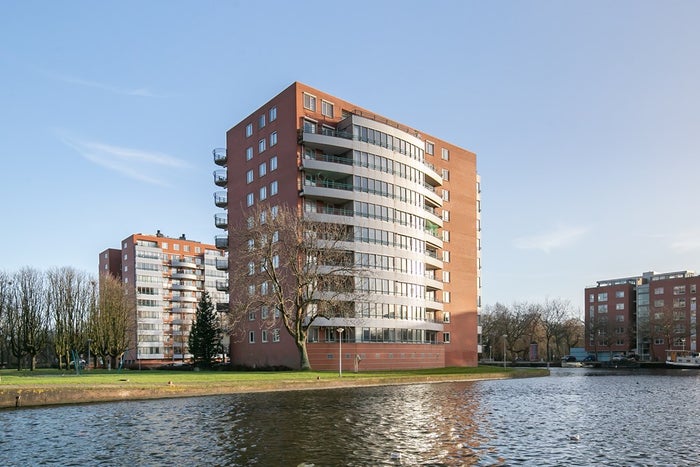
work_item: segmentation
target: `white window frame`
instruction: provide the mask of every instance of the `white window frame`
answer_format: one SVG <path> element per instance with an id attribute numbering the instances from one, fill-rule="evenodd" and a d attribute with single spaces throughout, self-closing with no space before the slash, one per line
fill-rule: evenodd
<path id="1" fill-rule="evenodd" d="M 252 159 L 253 157 L 253 146 L 246 148 L 246 160 L 248 161 Z"/>
<path id="2" fill-rule="evenodd" d="M 275 343 L 280 342 L 280 330 L 277 328 L 276 328 L 272 330 L 273 337 L 272 338 L 272 342 Z"/>
<path id="3" fill-rule="evenodd" d="M 266 330 L 262 330 L 261 333 L 261 342 L 263 343 L 267 343 L 268 341 L 268 331 Z"/>
<path id="4" fill-rule="evenodd" d="M 278 194 L 278 181 L 274 180 L 276 181 L 272 181 L 270 185 L 270 196 L 273 196 Z"/>
<path id="5" fill-rule="evenodd" d="M 443 343 L 448 344 L 451 342 L 451 337 L 449 332 L 443 332 Z"/>
<path id="6" fill-rule="evenodd" d="M 430 155 L 434 155 L 434 143 L 426 140 L 425 149 L 426 154 Z"/>
<path id="7" fill-rule="evenodd" d="M 278 159 L 276 155 L 270 158 L 270 170 L 271 172 L 277 169 L 278 167 Z"/>
<path id="8" fill-rule="evenodd" d="M 266 162 L 262 162 L 260 165 L 259 163 L 258 172 L 259 177 L 263 177 L 266 175 L 267 171 L 267 164 Z"/>
<path id="9" fill-rule="evenodd" d="M 277 107 L 275 106 L 269 110 L 269 121 L 271 122 L 276 120 L 277 118 Z"/>
<path id="10" fill-rule="evenodd" d="M 260 201 L 267 199 L 267 186 L 263 186 L 259 188 L 259 200 L 262 200 Z"/>
<path id="11" fill-rule="evenodd" d="M 249 184 L 253 182 L 254 180 L 254 173 L 253 169 L 251 169 L 246 172 L 246 183 Z"/>
<path id="12" fill-rule="evenodd" d="M 264 138 L 259 140 L 258 149 L 259 154 L 264 152 L 266 150 L 267 140 Z"/>
<path id="13" fill-rule="evenodd" d="M 254 194 L 251 192 L 246 195 L 246 203 L 247 207 L 251 207 L 254 203 Z"/>
<path id="14" fill-rule="evenodd" d="M 276 130 L 275 132 L 270 133 L 270 147 L 272 147 L 276 145 L 278 141 L 277 134 Z"/>
<path id="15" fill-rule="evenodd" d="M 245 133 L 246 137 L 250 137 L 252 135 L 253 131 L 253 125 L 252 123 L 248 123 L 250 124 L 246 125 Z"/>
<path id="16" fill-rule="evenodd" d="M 250 344 L 254 344 L 255 342 L 255 331 L 251 330 L 249 332 L 249 336 L 248 343 Z"/>
<path id="17" fill-rule="evenodd" d="M 316 111 L 316 96 L 313 95 L 305 92 L 303 92 L 303 107 L 314 112 Z"/>
<path id="18" fill-rule="evenodd" d="M 327 117 L 332 118 L 334 117 L 334 104 L 331 102 L 322 99 L 321 102 L 322 103 L 321 110 L 322 115 L 323 115 Z"/>
<path id="19" fill-rule="evenodd" d="M 450 153 L 449 154 L 449 149 L 443 147 L 441 152 L 442 154 L 442 156 L 441 156 L 443 160 L 449 161 Z"/>

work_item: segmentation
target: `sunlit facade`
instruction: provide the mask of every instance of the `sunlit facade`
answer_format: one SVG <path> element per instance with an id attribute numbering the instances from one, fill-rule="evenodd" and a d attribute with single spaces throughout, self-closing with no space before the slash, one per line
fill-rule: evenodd
<path id="1" fill-rule="evenodd" d="M 475 154 L 438 138 L 386 118 L 301 83 L 295 83 L 227 131 L 227 148 L 214 150 L 214 162 L 222 168 L 214 172 L 214 183 L 225 190 L 215 193 L 215 204 L 225 210 L 215 215 L 215 224 L 226 232 L 216 238 L 216 245 L 225 249 L 228 245 L 229 226 L 237 224 L 230 217 L 246 216 L 246 210 L 261 204 L 293 206 L 305 216 L 323 222 L 344 224 L 352 234 L 355 263 L 371 270 L 369 276 L 355 279 L 355 289 L 371 298 L 354 304 L 354 319 L 337 318 L 317 320 L 309 332 L 308 349 L 313 369 L 339 368 L 339 336 L 342 336 L 342 362 L 350 369 L 387 369 L 477 365 L 479 351 L 478 314 L 480 303 L 480 187 Z M 270 329 L 262 325 L 259 314 L 251 313 L 249 320 L 243 320 L 243 338 L 231 342 L 232 362 L 248 366 L 298 366 L 299 360 L 292 340 L 282 327 Z"/>

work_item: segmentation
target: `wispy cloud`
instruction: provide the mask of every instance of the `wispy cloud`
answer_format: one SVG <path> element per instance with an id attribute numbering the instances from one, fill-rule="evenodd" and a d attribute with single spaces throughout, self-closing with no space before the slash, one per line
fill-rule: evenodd
<path id="1" fill-rule="evenodd" d="M 162 186 L 170 186 L 165 181 L 152 174 L 160 174 L 164 168 L 181 169 L 190 168 L 187 163 L 179 159 L 162 153 L 145 151 L 137 149 L 127 148 L 96 142 L 76 139 L 59 133 L 60 140 L 68 146 L 74 149 L 86 160 L 133 179 L 151 184 Z"/>
<path id="2" fill-rule="evenodd" d="M 522 249 L 527 249 L 540 250 L 547 253 L 553 250 L 567 247 L 573 245 L 587 233 L 589 229 L 584 227 L 570 226 L 558 226 L 553 230 L 542 234 L 516 238 L 514 241 L 514 247 Z"/>
<path id="3" fill-rule="evenodd" d="M 51 72 L 44 72 L 49 76 L 53 78 L 64 82 L 81 86 L 94 88 L 121 95 L 144 97 L 165 97 L 153 93 L 149 90 L 145 88 L 131 88 L 116 86 L 95 81 L 88 80 L 73 76 Z"/>

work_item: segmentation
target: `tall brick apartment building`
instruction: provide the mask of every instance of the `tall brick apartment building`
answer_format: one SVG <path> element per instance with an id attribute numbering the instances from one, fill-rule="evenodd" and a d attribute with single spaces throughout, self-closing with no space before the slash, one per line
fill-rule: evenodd
<path id="1" fill-rule="evenodd" d="M 230 231 L 248 210 L 262 204 L 291 207 L 316 221 L 345 224 L 354 235 L 353 252 L 356 262 L 378 265 L 372 274 L 387 287 L 374 293 L 370 304 L 355 304 L 355 314 L 363 317 L 362 324 L 340 318 L 323 321 L 310 329 L 308 348 L 310 361 L 314 369 L 339 368 L 338 328 L 343 328 L 342 359 L 348 368 L 361 359 L 361 369 L 387 369 L 477 365 L 480 350 L 478 320 L 480 301 L 480 193 L 475 154 L 437 137 L 389 119 L 297 81 L 244 118 L 226 133 L 227 148 L 214 150 L 214 162 L 223 168 L 214 172 L 214 183 L 225 190 L 215 193 L 215 204 L 227 210 L 215 215 L 215 224 L 227 232 L 216 238 L 216 245 L 226 250 Z M 284 328 L 267 329 L 254 319 L 243 321 L 245 339 L 231 342 L 232 362 L 249 366 L 300 365 L 295 346 Z M 232 251 L 228 261 L 237 261 Z M 232 295 L 246 292 L 229 290 Z"/>

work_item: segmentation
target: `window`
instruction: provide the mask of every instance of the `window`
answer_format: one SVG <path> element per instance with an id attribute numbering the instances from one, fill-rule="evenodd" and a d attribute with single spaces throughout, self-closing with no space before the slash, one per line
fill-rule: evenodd
<path id="1" fill-rule="evenodd" d="M 449 201 L 450 199 L 450 195 L 449 190 L 443 189 L 442 192 L 442 199 L 445 201 Z"/>
<path id="2" fill-rule="evenodd" d="M 261 200 L 265 200 L 267 197 L 267 188 L 268 187 L 264 186 L 259 189 L 259 199 Z"/>
<path id="3" fill-rule="evenodd" d="M 309 120 L 304 120 L 303 125 L 303 131 L 306 133 L 316 133 L 316 123 Z"/>
<path id="4" fill-rule="evenodd" d="M 449 179 L 449 170 L 447 169 L 442 169 L 442 177 L 444 181 L 448 181 Z"/>
<path id="5" fill-rule="evenodd" d="M 324 100 L 322 100 L 322 113 L 323 115 L 328 117 L 333 118 L 334 114 L 334 105 L 331 103 Z"/>
<path id="6" fill-rule="evenodd" d="M 676 295 L 682 295 L 686 293 L 686 289 L 685 285 L 680 285 L 682 286 L 674 286 L 673 289 L 673 294 Z"/>
<path id="7" fill-rule="evenodd" d="M 608 296 L 607 292 L 603 292 L 598 294 L 598 301 L 607 301 L 608 297 Z"/>
<path id="8" fill-rule="evenodd" d="M 616 310 L 624 310 L 625 306 L 624 307 L 624 303 L 617 303 L 616 306 Z"/>
<path id="9" fill-rule="evenodd" d="M 446 222 L 449 222 L 450 218 L 450 214 L 449 210 L 442 209 L 442 220 Z"/>
<path id="10" fill-rule="evenodd" d="M 616 291 L 615 296 L 617 298 L 624 298 L 625 294 L 625 292 L 623 291 Z"/>
<path id="11" fill-rule="evenodd" d="M 269 112 L 269 121 L 271 122 L 277 119 L 277 107 L 275 106 L 276 107 L 272 107 Z"/>
<path id="12" fill-rule="evenodd" d="M 259 146 L 258 150 L 260 154 L 261 153 L 265 151 L 266 147 L 266 139 L 262 139 L 260 140 L 259 141 Z"/>
<path id="13" fill-rule="evenodd" d="M 595 296 L 592 292 L 590 295 L 589 293 L 589 303 L 593 303 L 595 300 Z"/>
<path id="14" fill-rule="evenodd" d="M 276 206 L 272 206 L 270 210 L 272 219 L 276 219 L 278 215 L 279 211 L 279 206 L 275 205 Z M 276 230 L 273 236 L 273 242 L 277 241 L 278 232 Z"/>
<path id="15" fill-rule="evenodd" d="M 443 291 L 442 294 L 443 299 L 443 303 L 450 303 L 451 301 L 451 293 L 448 291 Z"/>
<path id="16" fill-rule="evenodd" d="M 248 320 L 251 321 L 255 321 L 255 313 L 254 311 L 250 311 L 248 314 Z"/>
<path id="17" fill-rule="evenodd" d="M 442 159 L 447 161 L 448 159 L 449 161 L 449 150 L 445 148 L 442 148 Z"/>
<path id="18" fill-rule="evenodd" d="M 246 126 L 246 130 L 245 131 L 246 137 L 250 137 L 252 135 L 253 131 L 253 124 L 251 123 Z"/>
<path id="19" fill-rule="evenodd" d="M 274 132 L 270 134 L 270 147 L 275 146 L 277 143 L 277 132 Z"/>
<path id="20" fill-rule="evenodd" d="M 280 330 L 278 329 L 273 329 L 272 332 L 273 335 L 272 340 L 274 342 L 279 342 L 280 340 Z"/>
<path id="21" fill-rule="evenodd" d="M 266 118 L 265 114 L 263 114 L 259 116 L 258 121 L 258 125 L 260 129 L 266 126 Z"/>
<path id="22" fill-rule="evenodd" d="M 676 308 L 685 308 L 686 306 L 686 302 L 685 298 L 674 298 L 673 303 L 673 307 Z"/>
<path id="23" fill-rule="evenodd" d="M 625 320 L 625 316 L 623 315 L 616 315 L 616 322 L 624 322 Z"/>
<path id="24" fill-rule="evenodd" d="M 246 183 L 249 184 L 253 182 L 254 180 L 254 173 L 252 169 L 251 169 L 246 172 Z"/>
<path id="25" fill-rule="evenodd" d="M 253 239 L 249 239 L 248 242 L 248 251 L 250 251 L 254 250 L 255 246 L 255 243 Z"/>
<path id="26" fill-rule="evenodd" d="M 664 288 L 662 287 L 658 287 L 654 289 L 654 294 L 658 295 L 659 294 L 663 294 L 664 292 Z"/>
<path id="27" fill-rule="evenodd" d="M 664 343 L 664 339 L 662 338 L 657 338 L 654 340 L 654 344 L 657 345 L 663 345 Z"/>
<path id="28" fill-rule="evenodd" d="M 448 230 L 443 230 L 442 232 L 442 236 L 443 242 L 449 242 L 450 240 L 450 231 Z"/>
<path id="29" fill-rule="evenodd" d="M 278 165 L 278 163 L 277 156 L 273 156 L 270 160 L 270 171 L 273 171 L 277 169 Z"/>
<path id="30" fill-rule="evenodd" d="M 663 299 L 659 299 L 654 301 L 654 307 L 663 307 L 664 305 L 664 301 Z"/>
<path id="31" fill-rule="evenodd" d="M 434 155 L 434 143 L 426 141 L 425 152 L 430 155 Z"/>
<path id="32" fill-rule="evenodd" d="M 249 343 L 255 343 L 255 331 L 249 331 Z"/>
<path id="33" fill-rule="evenodd" d="M 691 284 L 690 287 L 690 292 L 691 294 L 695 294 L 696 292 L 696 284 Z"/>
<path id="34" fill-rule="evenodd" d="M 604 305 L 598 305 L 598 313 L 607 313 L 608 311 L 608 305 L 606 304 L 602 304 Z"/>
<path id="35" fill-rule="evenodd" d="M 443 322 L 446 323 L 450 323 L 450 312 L 443 312 Z"/>
<path id="36" fill-rule="evenodd" d="M 449 262 L 450 260 L 450 252 L 446 250 L 443 250 L 442 255 L 444 263 L 445 262 Z"/>
<path id="37" fill-rule="evenodd" d="M 252 261 L 251 260 L 248 264 L 248 275 L 252 275 L 251 276 L 255 274 L 255 263 Z"/>
<path id="38" fill-rule="evenodd" d="M 175 244 L 174 243 L 173 248 L 175 251 L 179 251 L 180 247 L 180 245 L 179 244 Z"/>
<path id="39" fill-rule="evenodd" d="M 246 150 L 246 160 L 248 161 L 252 159 L 253 157 L 253 149 L 252 147 L 248 147 Z"/>
<path id="40" fill-rule="evenodd" d="M 252 193 L 248 193 L 246 197 L 246 204 L 248 208 L 254 204 L 254 194 Z"/>
<path id="41" fill-rule="evenodd" d="M 273 255 L 271 263 L 272 263 L 273 268 L 279 268 L 279 255 L 275 254 L 277 255 Z"/>
<path id="42" fill-rule="evenodd" d="M 449 283 L 450 281 L 450 272 L 448 271 L 443 270 L 443 275 L 442 273 L 443 278 L 443 282 L 445 283 Z"/>
<path id="43" fill-rule="evenodd" d="M 266 175 L 267 169 L 267 164 L 264 162 L 259 165 L 259 177 L 262 177 Z"/>
<path id="44" fill-rule="evenodd" d="M 262 330 L 261 333 L 261 342 L 266 343 L 268 342 L 268 331 L 266 330 Z"/>
<path id="45" fill-rule="evenodd" d="M 273 181 L 270 185 L 270 196 L 273 196 L 278 194 L 278 183 L 277 181 Z"/>
<path id="46" fill-rule="evenodd" d="M 444 343 L 450 343 L 450 333 L 448 332 L 443 332 L 443 339 Z"/>
<path id="47" fill-rule="evenodd" d="M 316 111 L 316 97 L 312 95 L 305 93 L 303 93 L 303 107 L 312 111 Z"/>
<path id="48" fill-rule="evenodd" d="M 260 292 L 262 296 L 267 295 L 269 290 L 269 286 L 267 281 L 266 281 L 261 284 Z"/>

